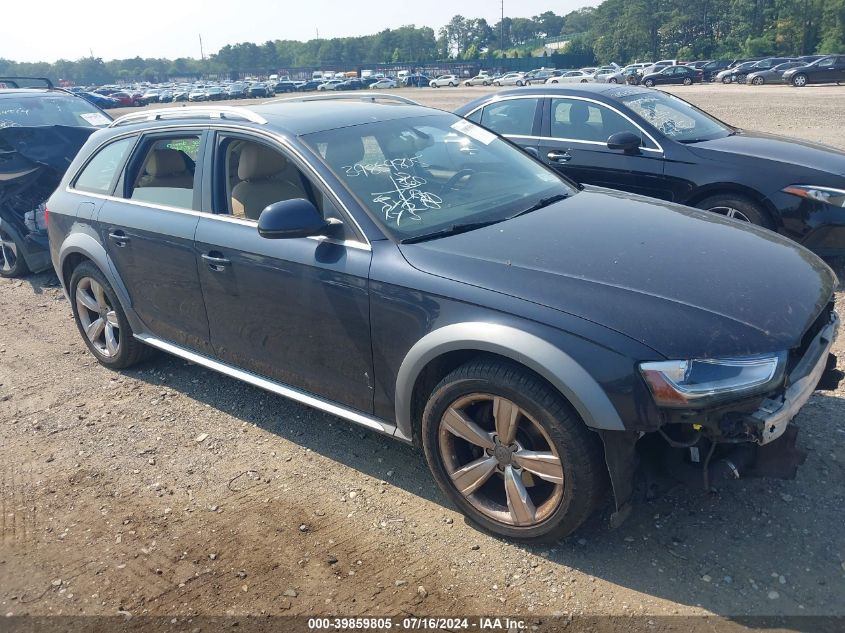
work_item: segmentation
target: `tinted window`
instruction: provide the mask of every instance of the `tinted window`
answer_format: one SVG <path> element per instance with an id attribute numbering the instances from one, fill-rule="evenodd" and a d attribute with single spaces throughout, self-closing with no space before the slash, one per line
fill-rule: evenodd
<path id="1" fill-rule="evenodd" d="M 117 172 L 121 167 L 128 153 L 135 141 L 134 136 L 114 142 L 101 149 L 88 163 L 76 179 L 74 188 L 83 191 L 102 194 L 109 194 Z"/>
<path id="2" fill-rule="evenodd" d="M 481 124 L 503 135 L 518 135 L 529 136 L 533 134 L 534 122 L 538 99 L 511 99 L 492 104 L 484 107 L 481 119 Z"/>
<path id="3" fill-rule="evenodd" d="M 195 168 L 200 146 L 200 134 L 165 138 L 160 138 L 147 142 L 142 149 L 144 158 L 136 164 L 130 177 L 127 195 L 129 199 L 180 208 L 189 209 L 193 208 Z"/>
<path id="4" fill-rule="evenodd" d="M 596 142 L 606 142 L 609 136 L 619 132 L 630 132 L 642 137 L 642 132 L 628 120 L 608 108 L 580 100 L 564 98 L 552 99 L 551 137 Z"/>

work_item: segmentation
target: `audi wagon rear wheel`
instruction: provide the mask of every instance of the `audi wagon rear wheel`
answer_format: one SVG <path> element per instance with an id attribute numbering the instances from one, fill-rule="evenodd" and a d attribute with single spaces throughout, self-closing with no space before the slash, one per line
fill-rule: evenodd
<path id="1" fill-rule="evenodd" d="M 25 276 L 30 272 L 25 260 L 17 243 L 13 237 L 4 230 L 0 229 L 0 277 L 13 278 Z"/>
<path id="2" fill-rule="evenodd" d="M 69 286 L 72 309 L 77 326 L 88 348 L 101 364 L 114 369 L 120 369 L 132 366 L 147 356 L 150 349 L 134 338 L 132 329 L 112 287 L 97 267 L 87 262 L 79 265 L 73 272 Z"/>
<path id="3" fill-rule="evenodd" d="M 439 486 L 455 505 L 478 527 L 501 536 L 527 542 L 553 541 L 568 535 L 580 526 L 596 508 L 605 495 L 605 472 L 600 439 L 588 429 L 565 400 L 533 374 L 518 366 L 493 360 L 480 360 L 465 364 L 448 375 L 435 387 L 423 414 L 423 441 L 428 464 Z"/>

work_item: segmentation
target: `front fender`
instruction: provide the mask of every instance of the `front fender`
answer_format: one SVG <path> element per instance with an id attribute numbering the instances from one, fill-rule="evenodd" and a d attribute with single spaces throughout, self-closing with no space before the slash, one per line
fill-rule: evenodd
<path id="1" fill-rule="evenodd" d="M 395 406 L 396 421 L 400 433 L 409 438 L 413 437 L 412 394 L 418 377 L 429 362 L 448 352 L 470 350 L 493 353 L 513 360 L 541 375 L 563 394 L 576 410 L 589 428 L 623 432 L 625 428 L 617 411 L 597 381 L 578 363 L 562 350 L 542 338 L 510 326 L 479 322 L 466 322 L 445 326 L 429 333 L 417 342 L 405 356 L 397 375 Z"/>

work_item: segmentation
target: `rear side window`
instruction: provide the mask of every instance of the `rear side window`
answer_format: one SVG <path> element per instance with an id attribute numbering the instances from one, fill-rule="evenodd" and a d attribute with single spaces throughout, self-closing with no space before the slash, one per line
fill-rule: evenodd
<path id="1" fill-rule="evenodd" d="M 481 120 L 482 125 L 503 135 L 531 136 L 533 132 L 535 115 L 537 109 L 538 99 L 528 98 L 524 99 L 511 99 L 492 104 L 483 108 Z"/>
<path id="2" fill-rule="evenodd" d="M 127 155 L 135 141 L 134 136 L 113 142 L 100 150 L 88 163 L 77 177 L 73 188 L 81 191 L 106 195 L 110 194 L 118 171 L 122 167 Z"/>
<path id="3" fill-rule="evenodd" d="M 140 161 L 132 160 L 134 169 L 130 170 L 126 195 L 128 199 L 184 209 L 192 209 L 194 200 L 194 187 L 196 168 L 200 145 L 200 134 L 194 134 L 152 139 L 142 149 L 143 157 Z"/>

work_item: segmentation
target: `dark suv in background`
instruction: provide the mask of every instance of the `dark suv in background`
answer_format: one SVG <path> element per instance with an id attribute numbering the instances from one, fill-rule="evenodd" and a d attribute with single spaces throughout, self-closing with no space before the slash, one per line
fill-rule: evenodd
<path id="1" fill-rule="evenodd" d="M 51 265 L 47 245 L 45 201 L 55 189 L 70 162 L 93 131 L 110 123 L 112 118 L 86 100 L 66 91 L 54 89 L 48 79 L 21 77 L 0 77 L 0 277 L 17 277 L 47 269 Z"/>
<path id="2" fill-rule="evenodd" d="M 829 354 L 838 321 L 831 302 L 837 278 L 814 254 L 769 231 L 694 209 L 607 189 L 580 187 L 490 131 L 468 120 L 388 95 L 341 95 L 244 108 L 190 107 L 129 115 L 89 138 L 48 203 L 51 254 L 83 340 L 100 363 L 115 369 L 131 366 L 156 348 L 423 448 L 434 477 L 447 496 L 477 525 L 502 536 L 527 541 L 556 539 L 576 529 L 613 491 L 616 523 L 629 512 L 638 442 L 644 435 L 659 443 L 706 483 L 721 475 L 793 474 L 800 457 L 791 420 L 819 384 L 835 387 L 834 360 Z"/>

